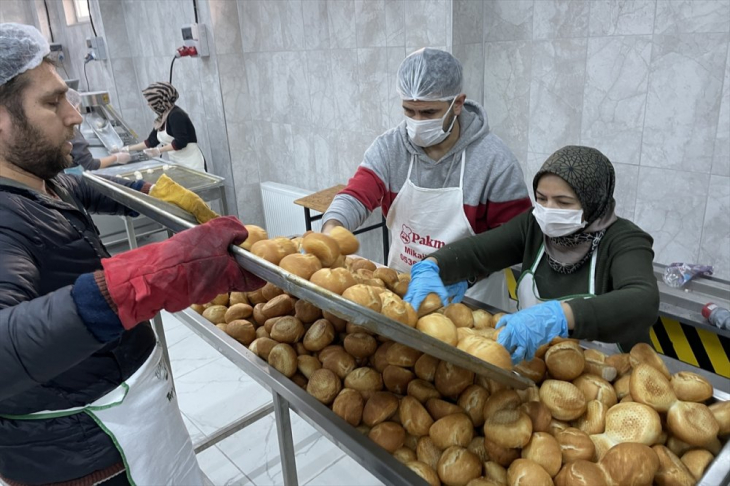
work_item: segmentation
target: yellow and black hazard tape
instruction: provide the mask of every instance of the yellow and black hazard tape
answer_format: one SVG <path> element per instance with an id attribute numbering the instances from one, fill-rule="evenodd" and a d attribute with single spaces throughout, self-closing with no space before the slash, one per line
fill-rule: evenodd
<path id="1" fill-rule="evenodd" d="M 661 316 L 650 331 L 650 336 L 653 346 L 659 353 L 730 379 L 730 339 L 712 332 L 681 322 L 670 316 Z M 505 274 L 510 298 L 516 301 L 516 286 L 519 275 L 514 269 L 506 269 Z"/>

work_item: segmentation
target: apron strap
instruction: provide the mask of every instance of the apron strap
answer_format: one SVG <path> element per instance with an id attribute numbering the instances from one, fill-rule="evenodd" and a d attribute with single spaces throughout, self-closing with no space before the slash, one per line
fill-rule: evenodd
<path id="1" fill-rule="evenodd" d="M 414 162 L 414 161 L 416 158 L 415 154 L 412 154 L 410 161 L 409 168 L 407 175 L 406 181 L 410 181 L 411 174 Z"/>
<path id="2" fill-rule="evenodd" d="M 465 159 L 466 155 L 465 154 L 466 150 L 464 148 L 463 152 L 462 150 L 461 161 L 460 180 L 459 187 L 463 189 L 463 184 L 465 168 L 466 161 Z"/>
<path id="3" fill-rule="evenodd" d="M 533 274 L 536 270 L 538 265 L 541 260 L 543 255 L 544 255 L 545 249 L 544 243 L 542 243 L 539 250 L 534 262 L 530 270 Z"/>
<path id="4" fill-rule="evenodd" d="M 596 274 L 597 254 L 598 252 L 596 247 L 591 258 L 591 263 L 589 279 L 589 292 L 591 295 L 595 295 L 595 282 Z"/>

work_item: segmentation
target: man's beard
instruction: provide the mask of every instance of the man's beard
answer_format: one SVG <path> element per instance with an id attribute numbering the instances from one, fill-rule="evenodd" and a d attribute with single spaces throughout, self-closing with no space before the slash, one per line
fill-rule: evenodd
<path id="1" fill-rule="evenodd" d="M 72 165 L 72 160 L 70 156 L 63 153 L 63 145 L 56 147 L 46 140 L 38 129 L 30 125 L 26 117 L 13 117 L 14 124 L 13 131 L 13 139 L 2 153 L 6 161 L 31 174 L 43 180 L 51 179 L 64 170 Z M 73 132 L 70 132 L 68 139 L 72 138 Z"/>

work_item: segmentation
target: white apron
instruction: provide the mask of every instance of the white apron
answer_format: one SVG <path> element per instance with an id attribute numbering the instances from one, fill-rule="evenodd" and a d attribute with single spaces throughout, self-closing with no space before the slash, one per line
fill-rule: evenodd
<path id="1" fill-rule="evenodd" d="M 202 152 L 196 143 L 188 143 L 186 147 L 180 150 L 173 150 L 166 153 L 171 161 L 201 172 L 205 172 L 205 162 Z M 169 135 L 166 130 L 158 130 L 157 135 L 158 141 L 163 145 L 171 144 L 174 139 L 173 137 Z"/>
<path id="2" fill-rule="evenodd" d="M 386 219 L 386 224 L 390 231 L 389 267 L 401 272 L 410 273 L 410 267 L 445 245 L 475 235 L 463 208 L 463 181 L 466 159 L 464 150 L 461 155 L 460 181 L 458 187 L 452 187 L 436 189 L 419 187 L 412 183 L 410 178 L 416 156 L 412 156 L 406 181 L 393 202 Z M 502 310 L 509 310 L 509 299 L 504 272 L 499 271 L 478 282 L 467 291 L 466 295 L 476 300 Z"/>
<path id="3" fill-rule="evenodd" d="M 516 292 L 518 300 L 518 309 L 522 310 L 547 301 L 552 299 L 545 300 L 540 298 L 539 291 L 535 281 L 534 274 L 545 252 L 543 243 L 531 268 L 523 272 L 517 284 Z M 598 250 L 595 249 L 591 258 L 588 287 L 588 293 L 565 296 L 555 300 L 564 301 L 569 301 L 575 299 L 586 299 L 595 297 L 595 277 L 597 257 Z M 617 344 L 613 343 L 605 343 L 597 341 L 591 341 L 599 346 L 601 351 L 607 354 L 623 353 L 623 352 Z"/>
<path id="4" fill-rule="evenodd" d="M 112 440 L 119 451 L 125 465 L 128 480 L 132 485 L 143 486 L 153 485 L 190 486 L 203 485 L 203 477 L 198 465 L 190 438 L 181 417 L 173 384 L 167 367 L 162 359 L 162 349 L 158 344 L 147 360 L 134 374 L 118 387 L 87 406 L 57 411 L 43 411 L 21 416 L 3 416 L 10 419 L 21 420 L 48 419 L 82 413 L 87 413 Z"/>

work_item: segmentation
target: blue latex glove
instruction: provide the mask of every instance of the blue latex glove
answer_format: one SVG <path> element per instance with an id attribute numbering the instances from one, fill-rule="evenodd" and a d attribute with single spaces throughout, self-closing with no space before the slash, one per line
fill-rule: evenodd
<path id="1" fill-rule="evenodd" d="M 451 303 L 458 303 L 463 299 L 468 288 L 468 284 L 467 281 L 462 281 L 446 286 L 447 292 L 451 300 Z"/>
<path id="2" fill-rule="evenodd" d="M 548 301 L 510 315 L 503 316 L 496 325 L 496 329 L 504 328 L 498 335 L 497 342 L 502 345 L 511 353 L 512 361 L 515 365 L 524 360 L 529 360 L 533 358 L 538 347 L 549 342 L 557 336 L 568 337 L 567 319 L 559 301 Z"/>
<path id="3" fill-rule="evenodd" d="M 438 266 L 433 261 L 425 260 L 413 265 L 411 269 L 411 279 L 404 300 L 412 305 L 415 310 L 418 310 L 422 302 L 429 293 L 436 293 L 440 298 L 444 306 L 449 305 L 450 298 L 452 302 L 458 302 L 463 298 L 468 286 L 466 281 L 456 283 L 448 286 L 444 286 L 439 274 Z"/>

